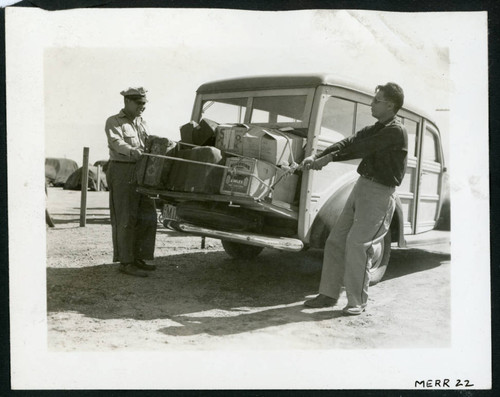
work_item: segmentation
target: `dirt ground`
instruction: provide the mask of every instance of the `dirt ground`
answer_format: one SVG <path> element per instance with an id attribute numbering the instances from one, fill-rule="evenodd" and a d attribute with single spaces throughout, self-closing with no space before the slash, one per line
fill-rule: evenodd
<path id="1" fill-rule="evenodd" d="M 371 288 L 367 311 L 358 317 L 342 317 L 341 310 L 346 302 L 345 294 L 333 309 L 307 309 L 302 305 L 305 298 L 317 294 L 321 270 L 322 250 L 314 250 L 298 253 L 287 253 L 267 249 L 252 262 L 231 259 L 224 251 L 218 240 L 207 239 L 205 248 L 201 250 L 201 238 L 182 235 L 159 226 L 157 236 L 155 271 L 147 278 L 136 278 L 118 273 L 118 264 L 113 263 L 107 192 L 88 192 L 87 225 L 80 228 L 80 192 L 49 188 L 47 205 L 55 222 L 55 228 L 47 228 L 47 274 L 48 344 L 51 351 L 172 350 L 276 349 L 385 348 L 446 347 L 450 345 L 450 244 L 431 245 L 407 249 L 393 249 L 389 268 L 383 281 Z"/>

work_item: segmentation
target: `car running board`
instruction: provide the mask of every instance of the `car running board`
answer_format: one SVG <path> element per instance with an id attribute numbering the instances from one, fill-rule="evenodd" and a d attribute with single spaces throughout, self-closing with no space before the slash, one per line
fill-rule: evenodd
<path id="1" fill-rule="evenodd" d="M 243 244 L 272 248 L 285 251 L 291 251 L 295 252 L 300 251 L 305 247 L 302 241 L 298 239 L 281 237 L 267 236 L 245 232 L 230 232 L 206 228 L 182 222 L 170 221 L 169 226 L 178 231 L 196 235 L 235 242 Z"/>

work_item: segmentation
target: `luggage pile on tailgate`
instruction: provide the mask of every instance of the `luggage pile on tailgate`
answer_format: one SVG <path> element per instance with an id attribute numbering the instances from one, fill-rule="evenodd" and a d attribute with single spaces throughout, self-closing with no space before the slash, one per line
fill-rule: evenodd
<path id="1" fill-rule="evenodd" d="M 277 206 L 289 206 L 298 201 L 298 188 L 300 173 L 294 172 L 304 156 L 305 139 L 293 134 L 291 128 L 273 129 L 251 124 L 220 124 L 207 119 L 202 119 L 199 124 L 192 121 L 180 127 L 181 140 L 177 142 L 165 138 L 150 136 L 146 146 L 146 153 L 137 168 L 139 185 L 167 191 L 225 195 L 229 196 L 248 197 L 269 202 Z"/>

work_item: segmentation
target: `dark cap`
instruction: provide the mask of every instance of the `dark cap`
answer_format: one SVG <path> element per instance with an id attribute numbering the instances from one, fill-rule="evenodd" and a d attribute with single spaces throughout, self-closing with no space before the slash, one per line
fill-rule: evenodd
<path id="1" fill-rule="evenodd" d="M 147 98 L 146 97 L 147 90 L 146 90 L 142 87 L 129 87 L 129 88 L 125 90 L 120 92 L 120 94 L 127 98 L 128 98 L 135 101 L 139 101 L 144 103 L 148 102 Z"/>

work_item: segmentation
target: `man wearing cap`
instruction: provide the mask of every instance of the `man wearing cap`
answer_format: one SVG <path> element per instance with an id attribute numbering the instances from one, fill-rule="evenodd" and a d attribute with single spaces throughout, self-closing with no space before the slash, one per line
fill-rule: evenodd
<path id="1" fill-rule="evenodd" d="M 107 174 L 109 193 L 113 248 L 113 262 L 120 262 L 120 272 L 134 276 L 144 277 L 148 275 L 147 271 L 155 270 L 155 265 L 146 264 L 145 260 L 154 260 L 154 253 L 157 221 L 156 208 L 153 200 L 136 192 L 137 185 L 135 165 L 142 155 L 148 135 L 148 127 L 142 116 L 147 101 L 145 88 L 140 87 L 126 89 L 120 93 L 124 98 L 124 108 L 117 114 L 108 118 L 105 125 L 105 131 L 107 136 L 110 158 Z"/>

